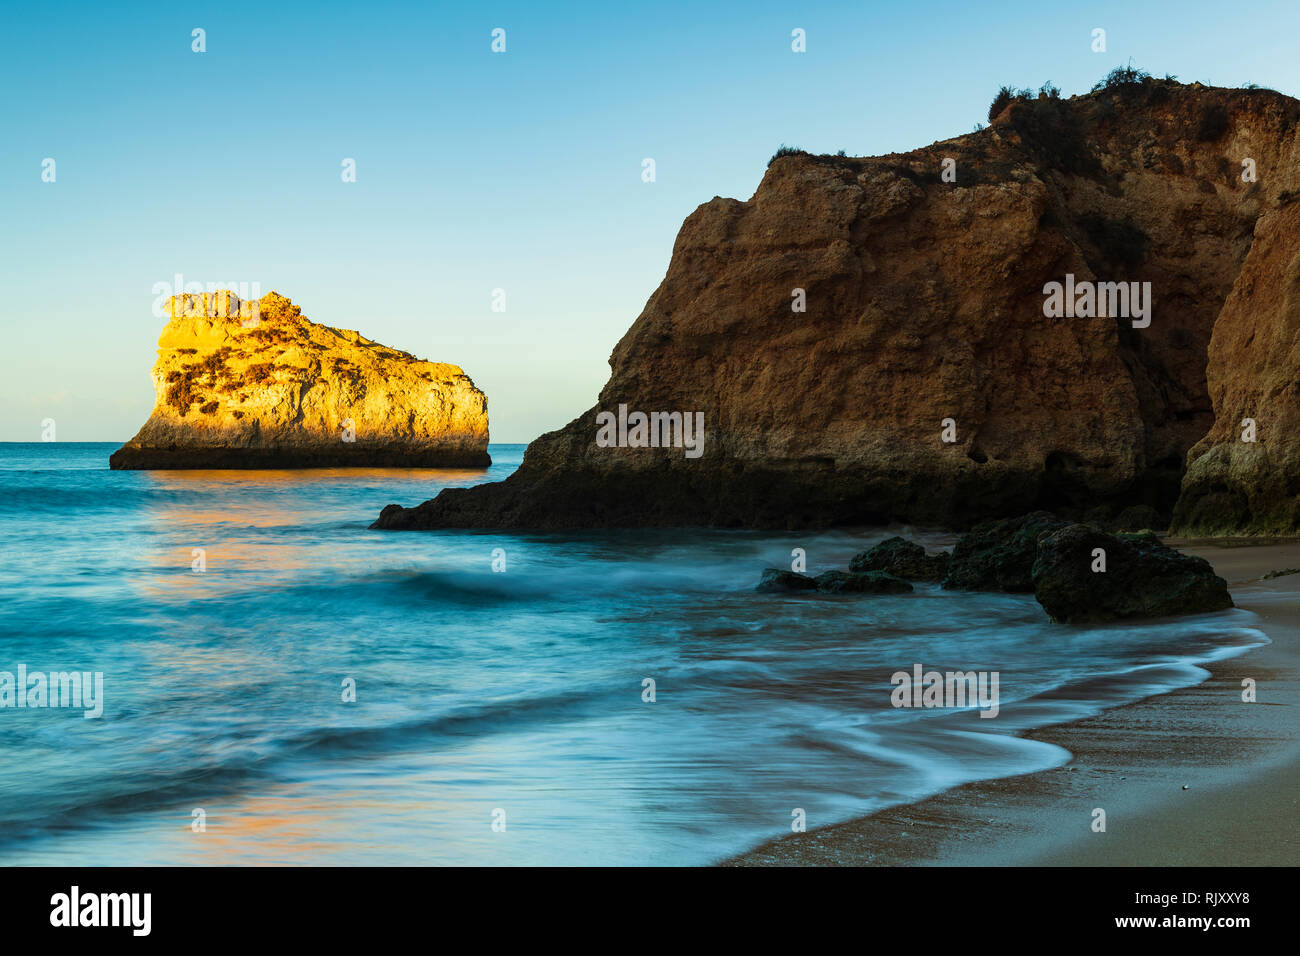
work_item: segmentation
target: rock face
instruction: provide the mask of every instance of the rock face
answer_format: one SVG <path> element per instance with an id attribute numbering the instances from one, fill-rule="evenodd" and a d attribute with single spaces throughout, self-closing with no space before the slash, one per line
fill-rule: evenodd
<path id="1" fill-rule="evenodd" d="M 489 465 L 487 399 L 458 366 L 424 361 L 369 340 L 358 333 L 311 323 L 289 300 L 273 292 L 244 303 L 231 292 L 176 296 L 169 300 L 170 320 L 162 331 L 153 377 L 157 397 L 153 413 L 137 435 L 109 458 L 113 469 L 271 468 L 348 466 L 477 467 Z"/>
<path id="2" fill-rule="evenodd" d="M 884 571 L 848 572 L 834 570 L 818 575 L 815 580 L 819 591 L 831 593 L 855 593 L 890 594 L 911 593 L 914 589 L 909 582 Z"/>
<path id="3" fill-rule="evenodd" d="M 611 355 L 611 377 L 591 409 L 530 445 L 520 469 L 503 483 L 448 490 L 417 508 L 385 507 L 376 528 L 690 526 L 785 528 L 906 522 L 956 528 L 1037 508 L 1088 520 L 1108 520 L 1127 507 L 1144 507 L 1166 520 L 1178 496 L 1186 453 L 1214 424 L 1205 360 L 1216 318 L 1247 258 L 1268 259 L 1255 223 L 1300 184 L 1297 137 L 1300 102 L 1271 91 L 1216 89 L 1149 79 L 1111 84 L 1085 97 L 1016 97 L 986 129 L 906 153 L 873 158 L 799 155 L 776 157 L 751 200 L 713 199 L 688 216 L 677 238 L 665 278 Z M 1150 325 L 1140 329 L 1116 306 L 1091 317 L 1046 317 L 1045 287 L 1072 282 L 1150 282 Z M 706 438 L 698 458 L 676 447 L 640 447 L 634 413 L 702 413 Z M 629 415 L 625 441 L 601 441 L 599 414 L 621 410 Z M 1254 159 L 1259 181 L 1243 181 L 1242 157 Z M 1224 484 L 1206 464 L 1207 495 Z"/>
<path id="4" fill-rule="evenodd" d="M 1109 535 L 1087 525 L 1073 524 L 1041 537 L 1032 570 L 1035 597 L 1052 619 L 1058 623 L 1079 624 L 1216 611 L 1234 606 L 1225 582 L 1203 558 L 1182 554 L 1162 544 L 1154 534 Z M 1100 551 L 1105 561 L 1105 570 L 1097 570 Z"/>
<path id="5" fill-rule="evenodd" d="M 755 589 L 761 592 L 769 592 L 773 593 L 795 591 L 811 591 L 817 588 L 817 581 L 808 575 L 797 572 L 778 569 L 768 568 L 763 570 L 759 584 Z"/>
<path id="6" fill-rule="evenodd" d="M 884 572 L 906 580 L 927 581 L 940 581 L 946 576 L 952 556 L 944 552 L 928 556 L 922 546 L 895 535 L 856 555 L 851 559 L 849 567 L 851 572 Z"/>
<path id="7" fill-rule="evenodd" d="M 1017 592 L 1034 591 L 1032 571 L 1037 555 L 1039 539 L 1070 524 L 1047 512 L 1037 512 L 1020 517 L 981 524 L 962 537 L 954 548 L 947 576 L 943 583 L 945 589 Z"/>
<path id="8" fill-rule="evenodd" d="M 1291 535 L 1300 533 L 1300 287 L 1300 201 L 1292 200 L 1285 207 L 1267 212 L 1256 225 L 1254 243 L 1214 329 L 1209 351 L 1208 385 L 1216 416 L 1212 429 L 1191 449 L 1182 493 L 1173 520 L 1179 534 L 1204 535 L 1249 533 Z"/>
<path id="9" fill-rule="evenodd" d="M 827 571 L 814 577 L 808 575 L 782 569 L 768 568 L 763 570 L 757 591 L 771 593 L 783 593 L 809 591 L 818 591 L 827 593 L 897 594 L 913 592 L 913 586 L 905 580 L 880 571 L 862 572 Z"/>

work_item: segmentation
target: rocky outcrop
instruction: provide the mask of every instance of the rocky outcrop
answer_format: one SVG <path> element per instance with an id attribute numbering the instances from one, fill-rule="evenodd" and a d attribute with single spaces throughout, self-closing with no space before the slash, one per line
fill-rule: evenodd
<path id="1" fill-rule="evenodd" d="M 891 574 L 881 571 L 855 572 L 832 570 L 818 575 L 815 580 L 819 591 L 830 593 L 851 593 L 892 594 L 909 593 L 915 590 L 909 582 Z"/>
<path id="2" fill-rule="evenodd" d="M 850 560 L 849 571 L 854 572 L 884 572 L 909 581 L 940 581 L 946 576 L 952 556 L 944 551 L 929 556 L 922 546 L 898 536 L 883 540 L 871 548 L 856 555 Z"/>
<path id="3" fill-rule="evenodd" d="M 1037 554 L 1039 540 L 1070 523 L 1046 512 L 1036 512 L 1024 516 L 981 524 L 960 538 L 953 551 L 947 576 L 942 584 L 945 589 L 1017 592 L 1029 592 L 1034 590 L 1032 571 Z"/>
<path id="4" fill-rule="evenodd" d="M 908 522 L 959 528 L 1036 508 L 1106 522 L 1126 508 L 1143 507 L 1164 523 L 1178 495 L 1186 453 L 1214 424 L 1204 365 L 1214 322 L 1251 248 L 1256 221 L 1300 185 L 1296 148 L 1300 102 L 1270 91 L 1216 89 L 1129 76 L 1084 97 L 1015 97 L 987 129 L 906 153 L 870 158 L 789 154 L 775 159 L 750 200 L 714 198 L 686 218 L 664 280 L 611 355 L 611 377 L 590 410 L 531 444 L 518 471 L 503 483 L 446 491 L 417 508 L 385 507 L 376 528 L 698 526 L 777 528 Z M 1045 287 L 1065 282 L 1150 282 L 1151 324 L 1140 328 L 1116 306 L 1075 318 L 1045 316 Z M 632 416 L 639 412 L 703 414 L 704 442 L 697 458 L 673 440 L 651 442 Z M 1254 161 L 1259 182 L 1243 181 L 1243 157 Z M 603 413 L 619 414 L 614 434 Z"/>
<path id="5" fill-rule="evenodd" d="M 905 580 L 881 571 L 862 572 L 828 571 L 813 577 L 803 573 L 772 568 L 763 569 L 757 591 L 771 593 L 783 593 L 817 591 L 825 593 L 896 594 L 913 592 L 913 586 Z"/>
<path id="6" fill-rule="evenodd" d="M 768 568 L 763 570 L 757 591 L 775 593 L 797 591 L 811 591 L 817 588 L 817 581 L 810 576 L 802 573 L 780 569 Z"/>
<path id="7" fill-rule="evenodd" d="M 157 361 L 152 374 L 157 397 L 153 413 L 138 434 L 110 457 L 110 468 L 119 469 L 273 468 L 344 466 L 477 467 L 489 465 L 487 399 L 458 366 L 419 360 L 410 354 L 383 346 L 357 333 L 312 323 L 288 299 L 273 292 L 243 303 L 231 292 L 175 296 L 167 302 L 170 319 L 160 335 Z"/>
<path id="8" fill-rule="evenodd" d="M 1166 547 L 1153 533 L 1111 535 L 1084 524 L 1072 524 L 1040 538 L 1032 572 L 1035 597 L 1047 613 L 1057 623 L 1080 624 L 1209 612 L 1234 606 L 1224 579 L 1216 575 L 1207 560 Z"/>
<path id="9" fill-rule="evenodd" d="M 1268 211 L 1255 226 L 1255 241 L 1214 328 L 1207 372 L 1208 386 L 1216 417 L 1212 428 L 1190 451 L 1183 490 L 1174 515 L 1174 530 L 1183 535 L 1241 534 L 1292 535 L 1300 533 L 1300 200 L 1292 196 L 1284 207 Z"/>

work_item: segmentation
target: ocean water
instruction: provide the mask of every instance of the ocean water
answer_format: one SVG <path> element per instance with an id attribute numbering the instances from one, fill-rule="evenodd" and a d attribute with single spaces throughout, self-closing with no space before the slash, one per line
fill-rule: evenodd
<path id="1" fill-rule="evenodd" d="M 810 572 L 845 566 L 854 552 L 900 529 L 938 548 L 953 539 L 899 528 L 811 534 L 690 531 L 550 534 L 368 531 L 367 526 L 387 503 L 414 504 L 445 488 L 502 479 L 520 463 L 523 446 L 494 445 L 487 471 L 110 472 L 111 444 L 0 444 L 0 672 L 103 672 L 102 717 L 74 708 L 0 707 L 0 864 L 705 864 L 787 833 L 800 809 L 810 829 L 971 781 L 1064 764 L 1067 752 L 1014 735 L 1205 678 L 1201 663 L 1267 642 L 1252 614 L 1239 610 L 1125 627 L 1069 628 L 1050 624 L 1031 596 L 952 593 L 927 584 L 900 596 L 780 596 L 753 591 L 764 566 L 789 566 L 792 548 L 805 548 Z M 919 664 L 926 670 L 998 671 L 1001 710 L 893 708 L 890 676 Z"/>

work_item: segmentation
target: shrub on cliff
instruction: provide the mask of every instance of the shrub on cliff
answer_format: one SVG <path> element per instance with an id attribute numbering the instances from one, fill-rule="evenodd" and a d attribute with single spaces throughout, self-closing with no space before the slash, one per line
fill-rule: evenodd
<path id="1" fill-rule="evenodd" d="M 769 161 L 768 166 L 769 166 L 778 159 L 786 156 L 809 155 L 807 151 L 796 147 L 789 147 L 782 144 L 773 155 Z"/>
<path id="2" fill-rule="evenodd" d="M 272 374 L 273 366 L 271 362 L 250 365 L 245 371 L 244 380 L 247 384 L 258 384 L 269 379 Z"/>
<path id="3" fill-rule="evenodd" d="M 225 363 L 231 352 L 230 347 L 224 347 L 206 356 L 198 367 L 215 381 L 220 377 L 228 376 L 228 370 Z"/>
<path id="4" fill-rule="evenodd" d="M 187 376 L 177 379 L 168 389 L 166 395 L 166 403 L 177 411 L 180 416 L 184 417 L 197 397 L 194 393 L 191 379 Z"/>
<path id="5" fill-rule="evenodd" d="M 1117 67 L 1110 71 L 1103 80 L 1093 86 L 1092 92 L 1107 92 L 1134 93 L 1142 89 L 1151 77 L 1148 73 L 1129 65 Z"/>
<path id="6" fill-rule="evenodd" d="M 1012 89 L 1008 86 L 1003 85 L 999 90 L 990 106 L 988 113 L 988 118 L 989 122 L 993 122 L 996 117 L 1001 114 L 1010 103 L 1014 94 Z"/>

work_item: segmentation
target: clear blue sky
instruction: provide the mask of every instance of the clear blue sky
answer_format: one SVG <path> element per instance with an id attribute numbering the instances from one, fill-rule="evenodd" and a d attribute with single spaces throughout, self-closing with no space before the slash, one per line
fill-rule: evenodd
<path id="1" fill-rule="evenodd" d="M 874 3 L 453 4 L 413 3 L 9 4 L 1 25 L 0 275 L 5 293 L 0 363 L 0 441 L 39 441 L 43 417 L 56 418 L 59 440 L 126 440 L 143 422 L 152 406 L 151 370 L 160 323 L 151 313 L 154 284 L 181 272 L 188 281 L 254 281 L 291 297 L 315 321 L 348 328 L 429 359 L 459 363 L 489 395 L 493 441 L 527 441 L 588 408 L 608 374 L 607 356 L 663 276 L 681 220 L 715 195 L 749 198 L 778 144 L 867 155 L 911 148 L 968 131 L 983 120 L 998 85 L 1059 84 L 1065 96 L 1084 91 L 1118 63 L 1224 86 L 1251 83 L 1300 93 L 1300 3 Z M 1107 53 L 1090 50 L 1092 28 L 1107 29 Z M 507 30 L 507 53 L 489 51 L 495 27 Z M 190 52 L 194 27 L 206 29 L 207 53 Z M 357 160 L 357 183 L 339 179 L 344 157 Z M 807 53 L 791 52 L 791 30 L 806 30 Z M 657 182 L 640 181 L 644 157 L 657 161 Z M 507 312 L 491 311 L 492 289 L 505 288 Z M 57 182 L 41 183 L 41 162 L 57 162 Z"/>

